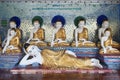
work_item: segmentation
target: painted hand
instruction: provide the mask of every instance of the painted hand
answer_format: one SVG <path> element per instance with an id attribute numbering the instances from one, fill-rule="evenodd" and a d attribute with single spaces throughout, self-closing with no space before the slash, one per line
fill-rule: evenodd
<path id="1" fill-rule="evenodd" d="M 103 52 L 106 53 L 107 53 L 107 52 L 106 48 L 103 48 Z"/>
<path id="2" fill-rule="evenodd" d="M 91 61 L 91 65 L 99 68 L 103 68 L 103 66 L 101 65 L 99 60 L 94 58 L 92 58 Z"/>
<path id="3" fill-rule="evenodd" d="M 8 46 L 8 48 L 12 50 L 13 48 L 14 50 L 14 46 L 12 45 Z"/>
<path id="4" fill-rule="evenodd" d="M 5 53 L 6 50 L 4 49 L 3 48 L 2 53 Z"/>
<path id="5" fill-rule="evenodd" d="M 54 41 L 51 42 L 51 47 L 55 46 L 54 45 Z"/>
<path id="6" fill-rule="evenodd" d="M 76 43 L 76 47 L 78 47 L 78 41 L 74 42 Z"/>

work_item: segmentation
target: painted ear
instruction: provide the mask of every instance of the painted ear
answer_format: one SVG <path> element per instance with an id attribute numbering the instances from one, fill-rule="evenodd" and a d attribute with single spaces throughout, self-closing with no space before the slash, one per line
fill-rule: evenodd
<path id="1" fill-rule="evenodd" d="M 17 26 L 15 23 L 15 28 Z"/>

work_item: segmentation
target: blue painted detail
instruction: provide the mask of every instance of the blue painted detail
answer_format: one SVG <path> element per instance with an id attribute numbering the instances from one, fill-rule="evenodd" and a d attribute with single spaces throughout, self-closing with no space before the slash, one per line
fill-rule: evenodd
<path id="1" fill-rule="evenodd" d="M 110 55 L 104 56 L 103 54 L 104 60 L 104 62 L 108 65 L 108 69 L 115 69 L 120 70 L 120 55 L 116 55 L 115 57 L 115 55 L 111 56 L 112 55 L 108 56 Z"/>
<path id="2" fill-rule="evenodd" d="M 27 66 L 23 65 L 17 65 L 18 68 L 25 68 Z"/>
<path id="3" fill-rule="evenodd" d="M 120 62 L 119 64 L 117 63 L 107 63 L 108 67 L 108 69 L 113 69 L 120 70 Z"/>
<path id="4" fill-rule="evenodd" d="M 22 55 L 0 55 L 0 68 L 6 69 L 10 69 L 15 67 L 18 63 L 19 61 L 22 57 Z"/>
<path id="5" fill-rule="evenodd" d="M 39 65 L 39 63 L 33 63 L 32 66 L 34 67 L 38 67 Z"/>
<path id="6" fill-rule="evenodd" d="M 91 48 L 83 47 L 82 48 L 76 47 L 45 47 L 43 48 L 39 48 L 42 49 L 46 49 L 44 48 L 50 49 L 56 51 L 65 50 L 69 50 L 74 52 L 75 54 L 76 52 L 77 57 L 96 57 L 96 53 L 97 55 L 99 51 L 99 48 L 95 47 Z"/>

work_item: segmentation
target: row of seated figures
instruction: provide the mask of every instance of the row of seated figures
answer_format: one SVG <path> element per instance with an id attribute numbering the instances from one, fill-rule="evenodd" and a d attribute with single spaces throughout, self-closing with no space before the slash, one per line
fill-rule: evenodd
<path id="1" fill-rule="evenodd" d="M 116 42 L 112 41 L 112 32 L 109 26 L 109 22 L 107 17 L 104 15 L 99 16 L 97 20 L 98 27 L 99 25 L 100 27 L 99 32 L 98 37 L 99 35 L 100 42 L 98 42 L 97 46 L 96 45 L 95 43 L 88 40 L 88 30 L 85 26 L 86 22 L 86 19 L 84 17 L 80 16 L 79 15 L 76 19 L 75 17 L 74 23 L 77 28 L 74 31 L 74 40 L 71 44 L 66 41 L 66 32 L 64 28 L 65 22 L 65 20 L 63 16 L 57 15 L 58 16 L 54 16 L 51 22 L 55 29 L 54 33 L 53 31 L 52 41 L 48 43 L 46 42 L 45 41 L 45 32 L 43 28 L 41 28 L 42 24 L 43 24 L 43 20 L 40 16 L 36 16 L 32 19 L 32 23 L 34 27 L 31 31 L 29 39 L 25 42 L 31 44 L 31 45 L 35 45 L 39 47 L 48 47 L 46 46 L 55 47 L 70 47 L 68 46 L 77 47 L 90 47 L 88 48 L 96 47 L 98 46 L 100 48 L 101 46 L 100 53 L 100 54 L 107 53 L 120 53 L 118 49 L 116 49 L 120 47 L 120 44 Z M 3 41 L 2 46 L 3 48 L 2 53 L 21 53 L 22 46 L 21 42 L 22 36 L 21 38 L 22 33 L 20 27 L 19 29 L 20 23 L 20 19 L 17 17 L 12 17 L 9 22 L 10 26 L 10 30 L 9 28 L 8 33 L 6 39 Z"/>

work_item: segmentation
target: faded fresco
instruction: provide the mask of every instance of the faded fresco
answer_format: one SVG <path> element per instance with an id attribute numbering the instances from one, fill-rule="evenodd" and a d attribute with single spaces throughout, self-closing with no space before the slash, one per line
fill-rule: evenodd
<path id="1" fill-rule="evenodd" d="M 15 16 L 17 16 L 21 18 L 22 23 L 20 28 L 22 29 L 23 33 L 23 40 L 25 41 L 28 39 L 30 30 L 34 27 L 32 27 L 32 23 L 31 21 L 34 16 L 38 15 L 42 17 L 44 21 L 43 27 L 45 30 L 45 41 L 50 42 L 52 37 L 52 33 L 54 29 L 53 28 L 51 24 L 51 20 L 53 16 L 58 15 L 62 15 L 65 17 L 66 21 L 65 30 L 66 28 L 67 39 L 70 43 L 73 39 L 73 32 L 76 27 L 75 27 L 73 22 L 75 17 L 80 16 L 80 15 L 86 17 L 87 21 L 86 27 L 88 28 L 89 32 L 89 40 L 96 42 L 97 41 L 96 30 L 97 30 L 96 21 L 97 17 L 102 14 L 106 15 L 109 18 L 110 22 L 110 27 L 112 28 L 113 36 L 114 41 L 120 42 L 120 4 L 109 4 L 89 3 L 84 4 L 84 3 L 48 3 L 38 3 L 26 2 L 28 3 L 23 2 L 17 3 L 19 2 L 11 2 L 13 3 L 7 2 L 3 2 L 5 3 L 0 3 L 0 35 L 2 36 L 2 40 L 4 40 L 5 37 L 7 33 L 6 33 L 8 28 L 9 28 L 8 22 L 10 17 Z"/>

